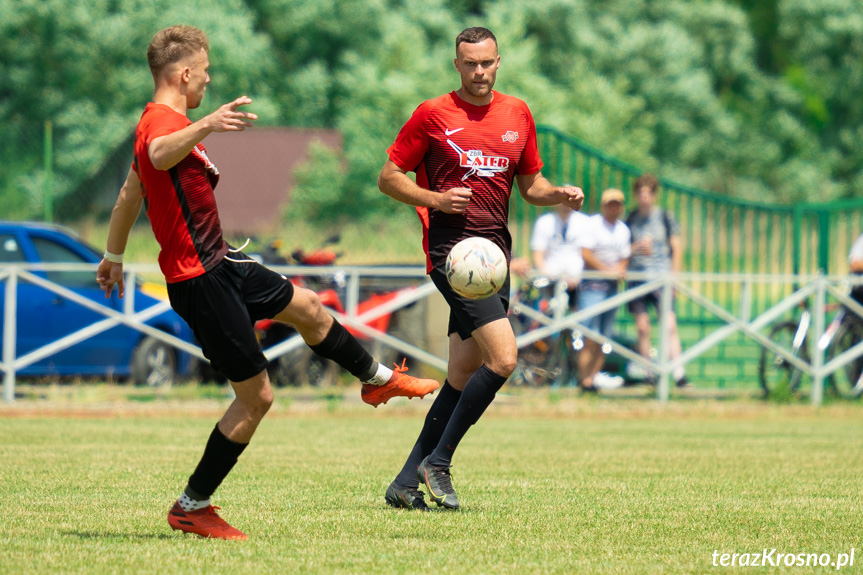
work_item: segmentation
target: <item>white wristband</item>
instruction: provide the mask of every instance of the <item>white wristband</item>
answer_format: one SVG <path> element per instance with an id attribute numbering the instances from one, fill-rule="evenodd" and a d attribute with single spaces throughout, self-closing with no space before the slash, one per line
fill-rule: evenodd
<path id="1" fill-rule="evenodd" d="M 113 263 L 123 263 L 123 254 L 115 254 L 110 252 L 106 250 L 104 253 L 103 258 Z"/>

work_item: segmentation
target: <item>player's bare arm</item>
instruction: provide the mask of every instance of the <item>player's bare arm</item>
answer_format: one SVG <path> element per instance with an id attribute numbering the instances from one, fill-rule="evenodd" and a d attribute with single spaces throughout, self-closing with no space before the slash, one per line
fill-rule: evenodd
<path id="1" fill-rule="evenodd" d="M 121 189 L 111 215 L 106 251 L 112 254 L 120 255 L 124 254 L 129 234 L 140 212 L 143 201 L 141 183 L 136 172 L 130 168 L 125 181 Z M 118 285 L 118 293 L 120 298 L 124 297 L 125 290 L 123 268 L 122 262 L 116 262 L 103 258 L 98 267 L 96 280 L 104 291 L 106 298 L 110 298 L 114 285 Z"/>
<path id="2" fill-rule="evenodd" d="M 553 186 L 539 171 L 537 173 L 527 175 L 517 175 L 516 179 L 520 194 L 529 204 L 540 206 L 550 206 L 565 203 L 575 210 L 580 210 L 583 204 L 584 198 L 583 190 L 574 186 Z"/>
<path id="3" fill-rule="evenodd" d="M 193 147 L 211 133 L 216 132 L 242 131 L 253 126 L 252 121 L 259 119 L 256 114 L 238 109 L 249 104 L 253 101 L 245 95 L 231 102 L 223 105 L 209 115 L 179 131 L 154 139 L 149 146 L 149 156 L 154 167 L 159 170 L 168 170 L 177 164 L 190 153 Z"/>
<path id="4" fill-rule="evenodd" d="M 470 201 L 472 190 L 468 188 L 452 188 L 443 192 L 435 192 L 423 188 L 418 185 L 393 161 L 388 159 L 381 172 L 378 179 L 378 187 L 384 194 L 408 205 L 434 208 L 449 214 L 459 214 L 465 212 Z"/>

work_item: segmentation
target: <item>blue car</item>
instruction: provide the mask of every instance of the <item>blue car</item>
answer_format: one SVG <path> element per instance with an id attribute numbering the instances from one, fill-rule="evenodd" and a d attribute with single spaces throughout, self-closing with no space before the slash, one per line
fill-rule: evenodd
<path id="1" fill-rule="evenodd" d="M 157 338 L 121 324 L 40 359 L 16 371 L 17 376 L 83 376 L 117 378 L 130 378 L 137 384 L 157 386 L 171 386 L 179 377 L 196 374 L 201 365 L 197 358 Z M 19 276 L 17 288 L 16 357 L 20 357 L 106 318 L 106 316 Z M 81 241 L 74 233 L 61 227 L 38 223 L 0 222 L 0 270 L 11 264 L 99 264 L 102 255 Z M 60 285 L 90 300 L 122 313 L 125 302 L 118 297 L 116 288 L 108 300 L 95 281 L 95 268 L 88 270 L 34 270 L 34 275 Z M 191 330 L 183 319 L 170 309 L 142 323 L 195 345 Z M 139 282 L 134 288 L 134 311 L 141 311 L 167 299 L 166 289 L 161 285 Z M 5 315 L 5 280 L 0 287 L 0 327 Z M 133 286 L 126 284 L 126 298 L 130 297 Z M 0 328 L 0 343 L 4 336 Z"/>

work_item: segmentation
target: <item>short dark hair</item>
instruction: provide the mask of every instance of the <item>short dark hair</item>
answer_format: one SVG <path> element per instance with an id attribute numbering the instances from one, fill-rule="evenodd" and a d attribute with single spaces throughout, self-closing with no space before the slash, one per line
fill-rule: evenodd
<path id="1" fill-rule="evenodd" d="M 207 35 L 201 30 L 192 26 L 178 25 L 163 29 L 155 34 L 147 50 L 148 63 L 152 73 L 155 77 L 166 67 L 198 52 L 203 49 L 209 54 L 209 43 Z"/>
<path id="2" fill-rule="evenodd" d="M 489 29 L 482 27 L 473 27 L 463 30 L 457 37 L 455 43 L 456 50 L 458 50 L 459 45 L 464 42 L 474 44 L 479 43 L 487 39 L 492 39 L 497 47 L 497 41 L 495 36 Z"/>
<path id="3" fill-rule="evenodd" d="M 656 176 L 650 173 L 645 173 L 638 177 L 633 184 L 633 191 L 636 192 L 644 187 L 648 187 L 653 194 L 657 193 L 659 186 L 659 182 Z"/>

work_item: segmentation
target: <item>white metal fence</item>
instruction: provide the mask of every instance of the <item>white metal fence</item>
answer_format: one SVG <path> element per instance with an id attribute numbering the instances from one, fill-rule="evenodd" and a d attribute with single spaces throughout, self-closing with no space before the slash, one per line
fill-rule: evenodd
<path id="1" fill-rule="evenodd" d="M 674 275 L 630 274 L 627 279 L 645 281 L 641 286 L 624 290 L 597 305 L 571 313 L 565 311 L 549 316 L 537 312 L 537 328 L 517 336 L 517 346 L 521 348 L 567 329 L 578 329 L 587 337 L 601 343 L 610 342 L 615 351 L 627 359 L 658 375 L 657 398 L 664 403 L 670 398 L 670 376 L 678 366 L 684 366 L 734 334 L 742 333 L 813 378 L 811 398 L 813 405 L 822 403 L 825 378 L 863 355 L 863 342 L 825 363 L 824 351 L 815 346 L 808 361 L 769 339 L 766 333 L 771 325 L 793 313 L 802 302 L 807 301 L 813 313 L 812 341 L 818 341 L 825 332 L 825 307 L 828 301 L 837 301 L 862 318 L 863 307 L 846 295 L 849 279 L 845 277 L 741 274 L 682 274 Z M 158 273 L 158 267 L 150 265 L 126 265 L 126 295 L 122 313 L 36 274 L 40 271 L 92 271 L 95 278 L 95 266 L 48 264 L 24 266 L 0 266 L 0 281 L 4 282 L 5 303 L 1 369 L 4 374 L 3 397 L 6 402 L 14 401 L 16 371 L 121 323 L 202 359 L 201 348 L 143 323 L 169 308 L 168 302 L 162 301 L 144 310 L 134 311 L 134 286 L 139 273 Z M 272 266 L 285 276 L 338 275 L 345 279 L 345 313 L 332 312 L 342 323 L 385 345 L 444 371 L 447 360 L 413 344 L 368 326 L 371 320 L 428 298 L 436 289 L 419 267 L 334 267 Z M 671 360 L 667 337 L 667 317 L 660 318 L 658 354 L 655 359 L 644 357 L 620 342 L 607 339 L 582 325 L 585 320 L 656 290 L 660 292 L 663 309 L 671 309 L 672 297 L 687 298 L 723 322 L 722 326 L 685 348 L 681 356 Z M 21 356 L 16 355 L 17 287 L 22 279 L 102 315 L 103 319 Z M 364 278 L 416 280 L 417 286 L 399 292 L 396 297 L 361 314 L 357 313 L 361 282 Z M 758 284 L 793 286 L 783 297 L 757 315 L 753 313 L 752 290 Z M 704 286 L 716 283 L 736 285 L 737 309 L 730 310 L 705 296 Z M 302 339 L 296 335 L 264 350 L 270 361 L 303 345 Z M 586 278 L 606 277 L 601 274 L 588 272 Z"/>

